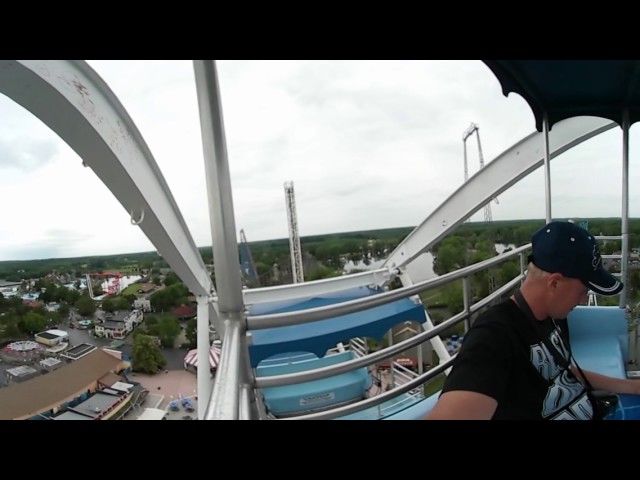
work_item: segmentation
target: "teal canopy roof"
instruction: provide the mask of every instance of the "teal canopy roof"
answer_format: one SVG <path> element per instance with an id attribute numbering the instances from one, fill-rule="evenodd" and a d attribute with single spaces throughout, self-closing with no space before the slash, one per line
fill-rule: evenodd
<path id="1" fill-rule="evenodd" d="M 622 125 L 624 111 L 629 110 L 630 125 L 640 119 L 640 60 L 484 60 L 501 84 L 504 95 L 514 92 L 522 96 L 533 110 L 537 131 L 542 131 L 544 114 L 548 115 L 550 127 L 559 121 L 576 116 L 595 116 L 609 119 Z"/>

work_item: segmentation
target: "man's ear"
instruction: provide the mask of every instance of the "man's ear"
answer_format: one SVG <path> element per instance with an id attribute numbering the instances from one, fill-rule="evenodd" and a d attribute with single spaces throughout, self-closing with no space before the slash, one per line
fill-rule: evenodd
<path id="1" fill-rule="evenodd" d="M 557 287 L 559 281 L 563 278 L 564 278 L 562 274 L 558 273 L 551 273 L 547 278 L 547 288 L 552 291 L 554 291 Z"/>

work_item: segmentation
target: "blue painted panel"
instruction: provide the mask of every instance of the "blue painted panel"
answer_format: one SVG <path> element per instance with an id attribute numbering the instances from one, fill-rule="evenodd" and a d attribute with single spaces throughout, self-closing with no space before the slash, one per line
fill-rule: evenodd
<path id="1" fill-rule="evenodd" d="M 407 298 L 391 303 L 355 313 L 293 326 L 256 330 L 252 331 L 252 343 L 249 347 L 251 364 L 254 368 L 263 360 L 274 355 L 287 352 L 311 352 L 320 357 L 340 342 L 346 342 L 355 337 L 368 337 L 381 340 L 389 329 L 398 324 L 407 321 L 415 321 L 421 323 L 425 321 L 424 307 Z M 253 305 L 250 309 L 250 315 L 256 315 L 301 310 L 332 304 L 351 299 L 345 292 L 340 292 L 343 296 L 316 298 L 297 303 L 275 304 L 268 308 L 265 304 Z M 360 297 L 375 291 L 367 289 L 359 290 Z"/>
<path id="2" fill-rule="evenodd" d="M 572 352 L 577 363 L 582 369 L 592 371 L 617 378 L 626 378 L 626 361 L 628 357 L 628 330 L 624 308 L 606 306 L 598 307 L 577 306 L 568 317 L 569 332 L 571 340 Z"/>
<path id="3" fill-rule="evenodd" d="M 371 385 L 371 380 L 366 367 L 328 378 L 303 383 L 262 389 L 267 407 L 275 415 L 283 415 L 320 409 L 334 405 L 362 399 Z M 281 358 L 279 363 L 262 362 L 256 370 L 257 377 L 276 375 L 280 375 L 316 369 L 348 361 L 353 358 L 353 352 L 347 351 L 336 354 L 295 362 L 288 362 L 286 358 Z"/>

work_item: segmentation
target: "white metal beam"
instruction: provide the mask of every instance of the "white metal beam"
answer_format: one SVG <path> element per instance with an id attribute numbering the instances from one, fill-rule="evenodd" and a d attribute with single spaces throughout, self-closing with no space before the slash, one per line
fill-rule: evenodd
<path id="1" fill-rule="evenodd" d="M 265 302 L 272 302 L 298 300 L 339 292 L 344 290 L 366 286 L 382 286 L 394 277 L 394 273 L 386 268 L 369 271 L 301 283 L 270 287 L 243 290 L 245 305 L 259 304 Z"/>
<path id="2" fill-rule="evenodd" d="M 215 274 L 218 281 L 218 310 L 225 320 L 231 316 L 241 317 L 244 310 L 238 246 L 236 236 L 235 216 L 223 118 L 217 71 L 214 61 L 196 60 L 194 64 L 195 84 L 197 92 L 205 167 L 213 251 Z"/>
<path id="3" fill-rule="evenodd" d="M 141 134 L 118 99 L 108 86 L 86 62 L 58 60 L 0 60 L 0 91 L 35 115 L 64 140 L 100 178 L 122 205 L 171 267 L 195 295 L 209 296 L 213 291 L 213 286 L 203 261 L 166 182 Z M 215 310 L 211 309 L 212 318 L 216 318 Z"/>

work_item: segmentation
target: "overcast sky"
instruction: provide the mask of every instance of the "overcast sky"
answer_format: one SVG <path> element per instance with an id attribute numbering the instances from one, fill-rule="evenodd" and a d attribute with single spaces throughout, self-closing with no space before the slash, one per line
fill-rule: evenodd
<path id="1" fill-rule="evenodd" d="M 534 118 L 525 101 L 518 95 L 503 96 L 497 79 L 481 61 L 218 61 L 237 230 L 243 229 L 249 241 L 283 238 L 289 236 L 283 182 L 294 181 L 300 236 L 419 225 L 429 213 L 460 186 L 464 179 L 462 134 L 472 122 L 478 123 L 485 164 L 534 130 Z M 2 201 L 0 229 L 0 261 L 125 253 L 156 250 L 103 183 L 60 138 L 33 115 L 0 94 L 0 189 Z M 145 139 L 170 188 L 198 247 L 211 244 L 202 144 L 192 61 L 112 61 L 88 61 L 117 95 Z M 620 216 L 621 206 L 621 129 L 614 129 L 552 161 L 554 217 Z M 491 208 L 494 220 L 545 218 L 543 171 L 539 169 L 500 197 Z M 639 145 L 635 127 L 631 129 L 630 216 L 640 215 L 639 172 L 632 167 Z M 480 168 L 475 137 L 467 141 L 470 176 Z M 482 209 L 472 219 L 483 221 Z"/>

